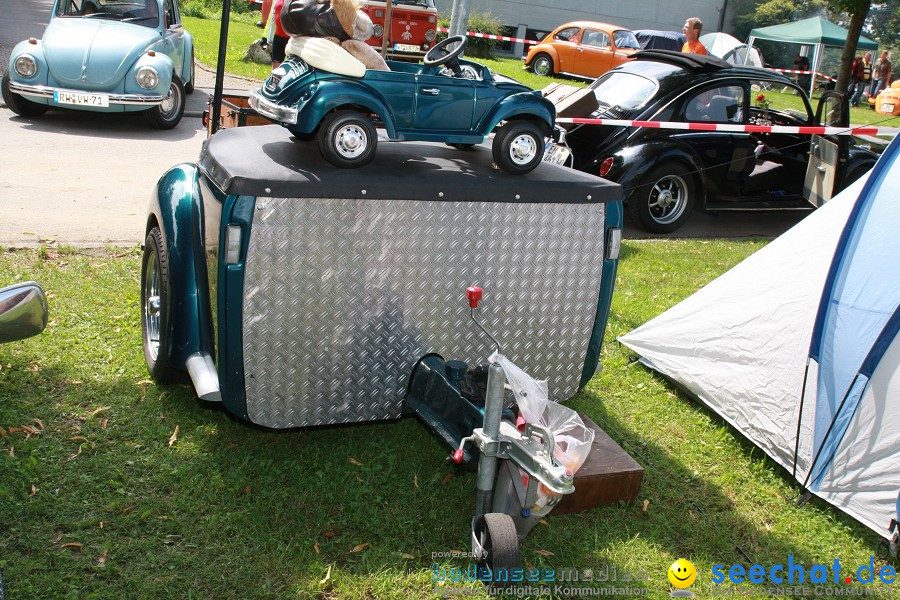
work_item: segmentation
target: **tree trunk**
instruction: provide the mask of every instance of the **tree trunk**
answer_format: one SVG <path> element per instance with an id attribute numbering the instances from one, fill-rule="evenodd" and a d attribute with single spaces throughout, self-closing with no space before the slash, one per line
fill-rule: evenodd
<path id="1" fill-rule="evenodd" d="M 858 42 L 866 16 L 867 16 L 871 5 L 871 0 L 865 0 L 858 9 L 850 14 L 851 18 L 846 39 L 846 43 L 842 52 L 840 69 L 838 79 L 835 90 L 841 92 L 846 92 L 849 84 L 852 64 L 855 58 L 856 50 Z"/>

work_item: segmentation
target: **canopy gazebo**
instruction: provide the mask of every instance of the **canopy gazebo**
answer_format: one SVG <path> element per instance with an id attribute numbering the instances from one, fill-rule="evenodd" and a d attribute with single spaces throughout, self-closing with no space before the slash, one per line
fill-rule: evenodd
<path id="1" fill-rule="evenodd" d="M 814 57 L 811 62 L 813 72 L 818 73 L 820 66 L 824 47 L 841 47 L 846 46 L 847 30 L 821 17 L 813 17 L 795 22 L 753 29 L 749 34 L 748 46 L 752 46 L 756 39 L 811 45 L 814 49 Z M 878 46 L 877 42 L 860 35 L 856 48 L 863 50 L 877 50 Z M 815 83 L 815 77 L 811 77 L 811 81 L 809 93 L 812 95 Z"/>

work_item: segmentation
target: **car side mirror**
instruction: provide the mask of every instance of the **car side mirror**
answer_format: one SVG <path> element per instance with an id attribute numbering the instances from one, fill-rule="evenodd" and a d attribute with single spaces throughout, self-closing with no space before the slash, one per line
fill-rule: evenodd
<path id="1" fill-rule="evenodd" d="M 179 31 L 183 28 L 182 24 L 178 23 L 176 24 L 170 25 L 168 28 L 169 31 Z"/>
<path id="2" fill-rule="evenodd" d="M 46 297 L 44 291 L 40 285 L 34 282 L 27 282 L 10 286 L 0 289 L 0 343 L 10 342 L 27 338 L 40 334 L 46 326 L 48 318 L 48 310 Z"/>

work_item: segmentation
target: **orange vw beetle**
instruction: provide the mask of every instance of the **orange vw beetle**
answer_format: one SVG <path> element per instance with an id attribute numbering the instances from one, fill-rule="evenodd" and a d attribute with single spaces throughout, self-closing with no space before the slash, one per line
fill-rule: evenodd
<path id="1" fill-rule="evenodd" d="M 545 37 L 540 44 L 533 46 L 524 58 L 524 66 L 539 75 L 548 76 L 559 74 L 592 79 L 625 62 L 641 47 L 632 31 L 619 26 L 605 23 L 586 21 L 577 21 L 562 25 Z"/>

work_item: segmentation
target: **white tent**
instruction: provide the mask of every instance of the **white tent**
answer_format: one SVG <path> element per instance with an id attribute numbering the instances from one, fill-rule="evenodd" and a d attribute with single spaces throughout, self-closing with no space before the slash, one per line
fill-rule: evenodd
<path id="1" fill-rule="evenodd" d="M 801 485 L 887 538 L 892 538 L 891 520 L 897 518 L 900 487 L 900 266 L 900 238 L 895 231 L 900 219 L 900 206 L 890 194 L 900 186 L 900 139 L 895 139 L 866 180 L 857 182 L 773 242 L 684 301 L 619 340 L 640 354 L 645 362 L 710 407 L 795 476 Z"/>
<path id="2" fill-rule="evenodd" d="M 738 39 L 724 32 L 716 32 L 702 35 L 699 39 L 709 54 L 717 57 L 722 58 L 728 53 L 735 48 L 743 44 Z"/>

